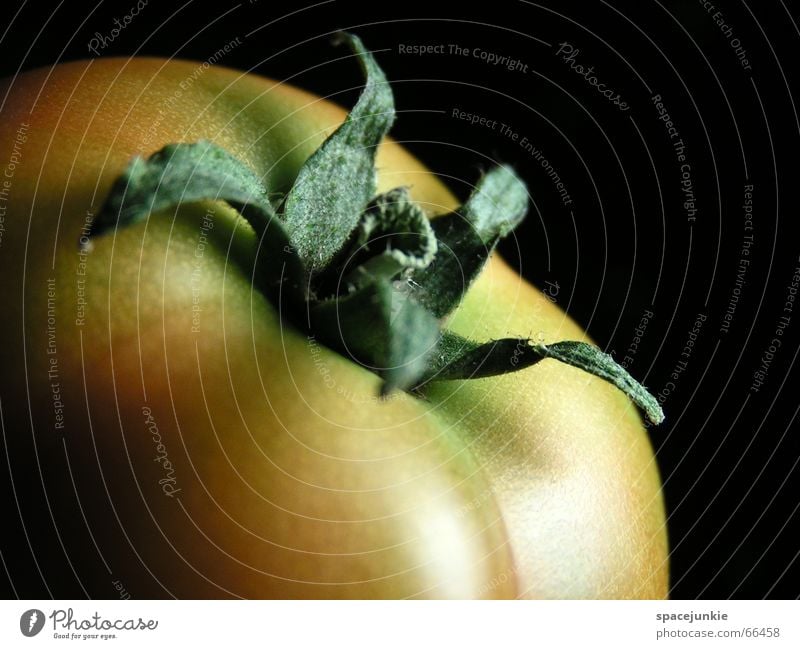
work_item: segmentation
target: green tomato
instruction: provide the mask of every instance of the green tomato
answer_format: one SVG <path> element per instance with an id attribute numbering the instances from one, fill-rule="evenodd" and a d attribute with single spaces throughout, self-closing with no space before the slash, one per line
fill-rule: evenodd
<path id="1" fill-rule="evenodd" d="M 237 212 L 222 203 L 187 204 L 97 240 L 90 255 L 76 244 L 132 155 L 152 153 L 169 143 L 211 139 L 244 161 L 276 191 L 288 191 L 302 164 L 345 117 L 342 109 L 293 87 L 221 67 L 203 69 L 190 62 L 141 58 L 70 63 L 27 73 L 3 84 L 2 141 L 13 143 L 16 163 L 3 180 L 0 272 L 5 317 L 0 325 L 3 427 L 22 523 L 13 520 L 7 533 L 30 541 L 31 551 L 17 555 L 33 576 L 27 588 L 39 595 L 113 597 L 121 587 L 133 597 L 364 598 L 657 598 L 667 595 L 668 569 L 665 518 L 656 462 L 638 413 L 618 389 L 577 369 L 547 360 L 513 374 L 470 381 L 438 381 L 421 397 L 399 391 L 380 399 L 380 378 L 292 326 L 251 283 L 258 238 Z M 495 256 L 471 288 L 447 327 L 476 341 L 538 333 L 546 342 L 589 338 L 565 313 Z M 379 190 L 405 185 L 430 216 L 455 208 L 451 193 L 402 147 L 387 139 L 378 154 Z"/>

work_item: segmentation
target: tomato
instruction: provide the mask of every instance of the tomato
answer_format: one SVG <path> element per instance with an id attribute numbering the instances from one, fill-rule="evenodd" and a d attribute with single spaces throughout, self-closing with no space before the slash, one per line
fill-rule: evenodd
<path id="1" fill-rule="evenodd" d="M 288 323 L 250 281 L 258 239 L 233 209 L 219 202 L 189 203 L 97 240 L 90 255 L 76 244 L 132 155 L 153 153 L 168 143 L 212 140 L 246 162 L 274 192 L 287 192 L 304 161 L 345 117 L 335 105 L 290 86 L 221 67 L 206 68 L 182 61 L 141 58 L 74 62 L 24 74 L 3 84 L 2 141 L 14 145 L 14 166 L 5 168 L 0 255 L 2 298 L 2 422 L 22 522 L 8 529 L 29 541 L 41 571 L 30 592 L 72 595 L 201 598 L 661 598 L 667 594 L 668 570 L 665 518 L 657 466 L 644 428 L 629 399 L 611 385 L 572 367 L 547 360 L 513 374 L 467 381 L 438 381 L 423 396 L 398 391 L 381 400 L 379 378 Z M 546 341 L 589 338 L 560 308 L 494 255 L 446 326 L 477 341 L 534 333 Z M 458 205 L 445 186 L 396 142 L 386 140 L 377 158 L 381 191 L 405 184 L 430 216 Z M 33 572 L 30 552 L 18 560 Z"/>

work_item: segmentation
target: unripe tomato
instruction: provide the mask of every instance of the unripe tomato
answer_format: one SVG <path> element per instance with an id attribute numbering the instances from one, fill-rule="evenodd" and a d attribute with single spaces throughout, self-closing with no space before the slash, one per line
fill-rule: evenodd
<path id="1" fill-rule="evenodd" d="M 189 62 L 141 58 L 69 63 L 24 74 L 3 84 L 2 139 L 19 153 L 5 188 L 0 258 L 3 428 L 21 518 L 5 531 L 31 544 L 17 559 L 34 577 L 27 585 L 31 595 L 114 597 L 121 587 L 133 597 L 484 598 L 653 598 L 666 596 L 668 578 L 665 521 L 657 466 L 639 416 L 627 397 L 608 384 L 575 368 L 547 360 L 514 374 L 476 380 L 437 382 L 422 397 L 400 391 L 380 399 L 380 378 L 283 321 L 275 306 L 251 285 L 257 237 L 236 212 L 222 203 L 187 204 L 96 241 L 90 255 L 76 243 L 132 155 L 152 153 L 169 143 L 213 140 L 246 162 L 273 192 L 287 192 L 301 165 L 345 116 L 337 106 L 285 84 L 219 67 L 203 68 Z M 548 341 L 588 338 L 564 312 L 495 256 L 446 326 L 477 341 L 534 334 Z M 381 191 L 404 184 L 431 216 L 457 206 L 454 198 L 435 176 L 396 143 L 385 141 L 377 159 Z"/>

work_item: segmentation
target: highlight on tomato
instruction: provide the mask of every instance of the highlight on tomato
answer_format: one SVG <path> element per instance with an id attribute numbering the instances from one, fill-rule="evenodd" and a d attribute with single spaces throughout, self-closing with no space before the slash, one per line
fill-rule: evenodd
<path id="1" fill-rule="evenodd" d="M 668 568 L 665 518 L 657 466 L 637 408 L 656 424 L 664 418 L 658 402 L 556 305 L 493 252 L 524 218 L 530 201 L 525 183 L 508 164 L 487 169 L 462 203 L 423 165 L 387 136 L 396 115 L 391 87 L 374 58 L 355 35 L 342 34 L 366 80 L 350 113 L 292 86 L 223 67 L 210 68 L 186 86 L 197 64 L 177 60 L 108 58 L 32 71 L 4 82 L 3 137 L 18 144 L 19 160 L 2 193 L 0 264 L 3 305 L 0 410 L 17 508 L 6 533 L 24 540 L 16 556 L 34 597 L 116 597 L 120 589 L 137 598 L 658 598 L 667 596 Z"/>

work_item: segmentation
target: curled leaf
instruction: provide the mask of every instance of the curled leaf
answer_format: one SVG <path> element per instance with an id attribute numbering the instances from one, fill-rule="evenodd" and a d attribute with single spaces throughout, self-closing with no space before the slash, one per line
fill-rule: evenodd
<path id="1" fill-rule="evenodd" d="M 417 288 L 415 295 L 416 299 L 438 317 L 443 317 L 456 308 L 494 249 L 499 239 L 505 236 L 522 221 L 527 211 L 528 201 L 527 187 L 509 166 L 500 166 L 493 169 L 482 177 L 469 199 L 459 211 L 442 216 L 433 221 L 432 226 L 438 241 L 438 251 L 433 263 L 424 270 L 414 273 L 413 279 Z"/>
<path id="2" fill-rule="evenodd" d="M 396 389 L 410 389 L 429 381 L 488 377 L 519 370 L 551 357 L 610 381 L 630 396 L 655 424 L 665 418 L 657 400 L 608 355 L 587 343 L 567 341 L 544 345 L 521 338 L 510 338 L 479 344 L 440 329 L 440 320 L 456 308 L 499 241 L 525 217 L 529 201 L 526 186 L 509 166 L 499 166 L 485 174 L 461 209 L 430 222 L 402 187 L 376 197 L 375 151 L 392 124 L 395 114 L 391 88 L 371 54 L 356 36 L 343 34 L 365 71 L 366 82 L 358 101 L 341 126 L 308 158 L 282 205 L 283 213 L 277 216 L 266 188 L 247 165 L 214 143 L 171 144 L 147 159 L 136 157 L 116 181 L 103 208 L 91 224 L 90 237 L 147 219 L 150 214 L 196 201 L 225 200 L 251 224 L 260 239 L 256 283 L 269 298 L 287 297 L 289 306 L 279 312 L 349 358 L 384 377 L 383 393 Z"/>
<path id="3" fill-rule="evenodd" d="M 425 376 L 426 380 L 451 380 L 484 378 L 516 371 L 529 367 L 548 357 L 586 371 L 613 384 L 625 393 L 644 411 L 651 422 L 658 424 L 664 420 L 664 413 L 657 399 L 652 395 L 609 355 L 593 345 L 578 341 L 565 341 L 548 344 L 536 343 L 524 338 L 507 338 L 484 343 L 476 343 L 450 332 L 444 331 L 439 345 Z"/>
<path id="4" fill-rule="evenodd" d="M 350 295 L 321 302 L 310 308 L 311 328 L 322 342 L 379 374 L 385 380 L 383 392 L 387 393 L 393 389 L 407 389 L 418 382 L 428 367 L 428 358 L 435 347 L 439 334 L 437 320 L 418 304 L 385 280 L 379 280 L 368 285 Z"/>
<path id="5" fill-rule="evenodd" d="M 419 206 L 411 200 L 407 188 L 398 188 L 377 197 L 364 214 L 357 227 L 353 243 L 345 260 L 343 271 L 346 275 L 343 285 L 357 289 L 378 279 L 392 279 L 404 271 L 425 269 L 432 261 L 437 249 L 437 241 L 429 220 Z"/>
<path id="6" fill-rule="evenodd" d="M 357 102 L 343 123 L 304 164 L 286 200 L 282 217 L 301 258 L 308 269 L 315 273 L 325 268 L 344 246 L 376 191 L 375 155 L 377 147 L 392 125 L 395 116 L 393 96 L 387 80 L 371 54 L 355 35 L 343 34 L 344 38 L 356 54 L 366 75 L 366 84 Z"/>
<path id="7" fill-rule="evenodd" d="M 143 221 L 153 213 L 177 208 L 180 204 L 204 201 L 225 201 L 237 210 L 252 226 L 261 240 L 258 269 L 263 288 L 272 294 L 283 283 L 283 293 L 287 298 L 300 301 L 304 298 L 305 272 L 282 224 L 276 217 L 259 178 L 240 160 L 212 142 L 202 141 L 195 143 L 179 143 L 166 146 L 146 159 L 139 157 L 133 158 L 123 173 L 117 178 L 105 203 L 90 225 L 89 240 L 118 227 L 124 227 Z"/>

